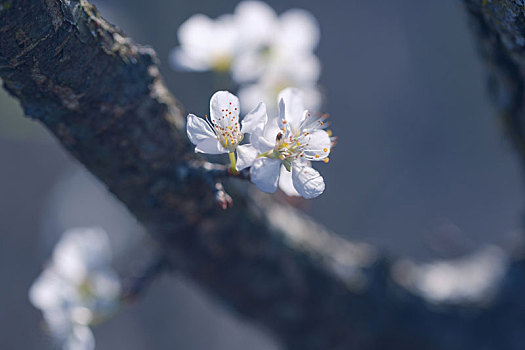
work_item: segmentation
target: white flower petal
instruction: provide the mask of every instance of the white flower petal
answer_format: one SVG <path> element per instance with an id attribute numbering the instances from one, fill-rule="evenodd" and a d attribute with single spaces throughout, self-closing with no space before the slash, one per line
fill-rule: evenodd
<path id="1" fill-rule="evenodd" d="M 297 73 L 297 80 L 301 82 L 311 82 L 315 85 L 320 76 L 321 70 L 321 65 L 320 61 L 318 57 L 314 55 L 309 55 L 303 58 L 298 62 L 294 71 Z"/>
<path id="2" fill-rule="evenodd" d="M 196 14 L 184 22 L 180 27 L 178 33 L 180 48 L 175 49 L 171 54 L 170 61 L 175 68 L 180 68 L 200 71 L 210 69 L 223 70 L 228 68 L 235 54 L 238 40 L 238 31 L 232 15 L 228 15 L 222 16 L 214 20 L 202 14 Z"/>
<path id="3" fill-rule="evenodd" d="M 318 44 L 320 36 L 319 26 L 314 16 L 308 11 L 300 9 L 291 9 L 280 15 L 280 23 L 279 42 L 281 46 L 287 47 L 292 51 L 313 51 Z"/>
<path id="4" fill-rule="evenodd" d="M 83 302 L 78 302 L 72 305 L 69 311 L 69 315 L 72 322 L 76 324 L 87 326 L 91 324 L 94 321 L 95 317 L 93 310 L 96 306 L 91 304 L 98 302 L 98 299 L 89 298 L 89 301 L 87 300 Z"/>
<path id="5" fill-rule="evenodd" d="M 186 124 L 187 131 L 187 135 L 190 140 L 193 144 L 197 145 L 205 140 L 209 139 L 213 139 L 218 140 L 216 135 L 209 124 L 202 118 L 196 116 L 190 113 L 187 118 L 187 126 Z"/>
<path id="6" fill-rule="evenodd" d="M 121 290 L 121 285 L 118 276 L 114 270 L 106 269 L 105 270 L 101 270 L 94 273 L 90 277 L 91 286 L 93 290 L 93 294 L 98 298 L 99 298 L 113 302 L 117 300 Z"/>
<path id="7" fill-rule="evenodd" d="M 280 173 L 281 161 L 264 157 L 262 158 L 258 158 L 253 164 L 250 169 L 251 180 L 262 192 L 272 193 L 276 191 Z"/>
<path id="8" fill-rule="evenodd" d="M 237 162 L 236 166 L 239 171 L 244 169 L 252 165 L 252 163 L 256 160 L 259 153 L 253 145 L 247 144 L 245 145 L 241 145 L 237 147 Z"/>
<path id="9" fill-rule="evenodd" d="M 218 17 L 214 22 L 214 26 L 212 29 L 212 46 L 214 53 L 218 58 L 223 57 L 228 57 L 231 59 L 236 54 L 237 46 L 239 39 L 239 31 L 234 16 L 227 14 Z"/>
<path id="10" fill-rule="evenodd" d="M 268 63 L 268 54 L 271 49 L 279 25 L 276 14 L 272 8 L 265 3 L 260 1 L 241 1 L 236 7 L 234 15 L 238 26 L 239 38 L 236 58 L 232 64 L 232 77 L 234 81 L 240 84 L 256 80 L 263 74 Z"/>
<path id="11" fill-rule="evenodd" d="M 275 144 L 277 135 L 282 130 L 280 130 L 277 117 L 272 117 L 274 118 L 269 118 L 268 122 L 265 125 L 262 136 L 262 139 L 259 139 L 260 147 L 262 149 L 267 146 L 270 145 L 273 147 Z"/>
<path id="12" fill-rule="evenodd" d="M 96 227 L 90 228 L 77 228 L 66 231 L 56 246 L 53 253 L 53 265 L 59 274 L 73 283 L 78 283 L 85 279 L 90 271 L 101 268 L 105 268 L 109 265 L 111 258 L 111 250 L 108 236 L 104 230 Z"/>
<path id="13" fill-rule="evenodd" d="M 210 98 L 210 115 L 212 122 L 224 127 L 233 125 L 238 122 L 239 118 L 239 99 L 234 95 L 227 91 L 218 91 Z"/>
<path id="14" fill-rule="evenodd" d="M 94 339 L 88 327 L 81 325 L 75 323 L 75 319 L 72 315 L 76 309 L 80 310 L 82 308 L 78 305 L 70 304 L 64 299 L 64 307 L 47 309 L 42 310 L 44 319 L 48 329 L 61 349 L 71 350 L 69 349 L 94 349 Z M 89 310 L 85 310 L 90 314 L 91 314 Z"/>
<path id="15" fill-rule="evenodd" d="M 260 52 L 252 50 L 247 50 L 245 51 L 241 51 L 235 59 L 232 64 L 231 71 L 233 80 L 238 84 L 242 84 L 256 80 L 264 73 L 266 64 L 267 63 L 265 59 Z"/>
<path id="16" fill-rule="evenodd" d="M 253 131 L 257 130 L 263 130 L 264 126 L 268 119 L 267 113 L 266 112 L 266 108 L 265 104 L 261 102 L 250 112 L 245 116 L 241 123 L 242 125 L 241 132 L 242 134 L 255 132 Z"/>
<path id="17" fill-rule="evenodd" d="M 95 350 L 95 339 L 93 334 L 90 328 L 86 326 L 78 325 L 72 327 L 72 331 L 63 346 L 63 350 Z"/>
<path id="18" fill-rule="evenodd" d="M 32 284 L 29 291 L 29 298 L 31 303 L 36 307 L 43 310 L 59 309 L 63 307 L 63 303 L 64 295 L 68 290 L 64 287 L 67 282 L 55 272 L 53 268 L 49 267 L 48 266 Z"/>
<path id="19" fill-rule="evenodd" d="M 250 135 L 250 142 L 257 150 L 259 154 L 261 154 L 269 151 L 273 149 L 275 145 L 275 136 L 273 142 L 268 141 L 264 136 L 260 135 L 260 133 L 254 133 Z"/>
<path id="20" fill-rule="evenodd" d="M 292 177 L 293 185 L 297 191 L 300 195 L 307 199 L 315 198 L 324 192 L 325 186 L 324 180 L 320 174 L 316 170 L 309 166 L 299 163 L 294 162 L 292 165 Z"/>
<path id="21" fill-rule="evenodd" d="M 69 315 L 68 310 L 62 309 L 50 309 L 48 310 L 43 310 L 43 317 L 45 321 L 47 328 L 52 334 L 58 342 L 63 343 L 72 332 L 72 322 Z"/>
<path id="22" fill-rule="evenodd" d="M 214 138 L 210 138 L 203 140 L 196 145 L 195 150 L 196 153 L 214 154 L 218 154 L 229 153 L 229 151 L 223 147 L 222 146 L 219 142 L 217 138 L 216 137 Z"/>
<path id="23" fill-rule="evenodd" d="M 317 56 L 310 54 L 295 55 L 295 54 L 291 57 L 285 57 L 283 58 L 273 66 L 268 69 L 268 74 L 272 74 L 272 70 L 276 71 L 273 75 L 277 75 L 281 79 L 289 82 L 288 86 L 293 86 L 302 89 L 303 85 L 311 84 L 315 85 L 320 76 L 321 70 L 321 64 Z"/>
<path id="24" fill-rule="evenodd" d="M 266 99 L 266 94 L 261 84 L 250 84 L 241 86 L 238 92 L 241 102 L 242 109 L 244 113 L 253 110 L 262 100 L 266 106 L 272 106 L 275 101 Z"/>
<path id="25" fill-rule="evenodd" d="M 196 145 L 195 152 L 199 153 L 216 154 L 229 153 L 226 149 L 220 145 L 219 141 L 216 135 L 209 124 L 202 118 L 200 118 L 190 113 L 187 118 L 187 133 L 188 137 L 192 143 Z"/>
<path id="26" fill-rule="evenodd" d="M 287 120 L 286 119 L 286 108 L 284 99 L 279 96 L 278 103 L 278 112 L 279 110 L 278 118 L 278 123 L 280 127 L 283 127 L 283 121 Z"/>
<path id="27" fill-rule="evenodd" d="M 292 175 L 291 171 L 285 170 L 287 169 L 283 166 L 282 166 L 280 171 L 279 186 L 279 187 L 286 195 L 291 196 L 300 196 L 300 194 L 298 193 L 293 185 L 292 179 Z"/>
<path id="28" fill-rule="evenodd" d="M 188 19 L 179 27 L 178 34 L 181 50 L 185 53 L 182 55 L 177 53 L 180 57 L 184 57 L 181 61 L 177 63 L 190 69 L 194 65 L 200 67 L 206 67 L 210 68 L 211 63 L 210 46 L 214 44 L 214 25 L 212 20 L 206 16 L 201 14 L 197 14 L 192 16 Z M 195 62 L 192 65 L 191 61 Z"/>
<path id="29" fill-rule="evenodd" d="M 296 88 L 286 88 L 280 92 L 278 98 L 280 112 L 280 116 L 284 112 L 284 117 L 294 131 L 299 130 L 300 125 L 302 121 L 304 112 L 305 110 L 303 101 L 304 99 L 302 91 Z M 284 111 L 282 111 L 284 103 Z"/>
<path id="30" fill-rule="evenodd" d="M 239 40 L 241 46 L 239 51 L 247 50 L 251 48 L 266 44 L 271 40 L 277 23 L 277 17 L 275 11 L 268 5 L 261 1 L 241 1 L 235 9 L 234 16 L 238 26 L 240 36 Z"/>
<path id="31" fill-rule="evenodd" d="M 170 64 L 173 69 L 181 71 L 207 71 L 210 67 L 208 62 L 204 62 L 200 60 L 197 60 L 190 56 L 187 55 L 189 54 L 180 47 L 176 47 L 170 51 L 168 60 Z"/>
<path id="32" fill-rule="evenodd" d="M 322 94 L 317 85 L 314 84 L 310 85 L 305 85 L 300 88 L 304 91 L 305 101 L 305 107 L 309 110 L 315 111 L 319 111 L 323 100 Z"/>
<path id="33" fill-rule="evenodd" d="M 274 118 L 269 118 L 268 122 L 265 125 L 263 136 L 267 141 L 273 144 L 275 144 L 276 138 L 278 133 L 281 131 L 278 124 L 278 118 L 276 117 L 272 117 Z"/>
<path id="34" fill-rule="evenodd" d="M 277 116 L 272 118 L 268 118 L 268 120 L 264 126 L 264 129 L 256 128 L 253 131 L 250 136 L 250 143 L 258 150 L 259 154 L 261 154 L 271 150 L 275 147 L 276 139 L 277 135 L 280 131 Z"/>
<path id="35" fill-rule="evenodd" d="M 241 104 L 244 112 L 251 110 L 260 102 L 265 102 L 268 115 L 272 116 L 278 113 L 277 106 L 278 94 L 283 87 L 293 87 L 299 89 L 304 92 L 304 107 L 314 111 L 318 111 L 322 100 L 320 92 L 316 82 L 319 70 L 319 66 L 314 64 L 314 68 L 309 68 L 309 64 L 305 64 L 305 73 L 301 72 L 297 74 L 297 69 L 302 70 L 303 64 L 296 65 L 287 63 L 286 66 L 276 67 L 269 67 L 261 78 L 256 83 L 252 84 L 243 85 L 239 91 L 239 96 L 241 100 Z M 309 73 L 308 69 L 313 69 Z"/>
<path id="36" fill-rule="evenodd" d="M 329 136 L 327 132 L 323 130 L 315 130 L 305 137 L 305 141 L 307 145 L 304 151 L 305 156 L 312 160 L 321 160 L 325 158 L 329 155 L 331 148 L 331 141 Z"/>
<path id="37" fill-rule="evenodd" d="M 195 14 L 189 18 L 184 22 L 180 26 L 178 32 L 178 39 L 181 44 L 190 48 L 200 47 L 203 49 L 212 44 L 210 34 L 213 30 L 213 20 L 206 16 L 202 14 Z"/>

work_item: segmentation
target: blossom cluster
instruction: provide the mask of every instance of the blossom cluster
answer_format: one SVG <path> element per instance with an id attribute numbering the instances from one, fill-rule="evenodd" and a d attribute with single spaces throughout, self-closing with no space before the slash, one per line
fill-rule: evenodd
<path id="1" fill-rule="evenodd" d="M 226 91 L 217 91 L 210 100 L 210 117 L 201 118 L 189 113 L 187 120 L 187 134 L 191 142 L 196 145 L 195 152 L 214 154 L 229 153 L 233 173 L 250 167 L 250 180 L 263 192 L 274 193 L 278 187 L 289 196 L 301 196 L 308 199 L 319 196 L 325 190 L 325 183 L 318 171 L 311 167 L 311 161 L 329 161 L 328 157 L 335 139 L 326 129 L 326 116 L 315 116 L 304 107 L 302 91 L 294 88 L 286 88 L 278 94 L 278 114 L 268 115 L 265 103 L 261 102 L 239 122 L 240 101 L 236 96 Z M 249 134 L 249 143 L 241 144 L 245 134 Z"/>
<path id="2" fill-rule="evenodd" d="M 248 0 L 239 2 L 232 14 L 228 14 L 212 19 L 202 14 L 193 15 L 181 25 L 178 31 L 179 46 L 172 50 L 170 57 L 171 64 L 177 69 L 196 71 L 211 70 L 220 73 L 230 73 L 234 82 L 240 86 L 239 97 L 246 111 L 253 109 L 261 100 L 273 111 L 275 100 L 280 90 L 286 87 L 296 87 L 304 92 L 308 108 L 317 110 L 321 102 L 321 97 L 317 84 L 320 73 L 320 62 L 314 52 L 318 44 L 320 36 L 319 26 L 312 14 L 303 9 L 291 9 L 278 16 L 273 9 L 264 2 Z"/>
<path id="3" fill-rule="evenodd" d="M 95 324 L 105 319 L 115 312 L 118 307 L 121 287 L 119 279 L 115 271 L 110 267 L 111 253 L 108 237 L 105 231 L 99 228 L 77 228 L 66 231 L 55 247 L 51 261 L 30 288 L 29 295 L 31 303 L 42 311 L 48 329 L 59 347 L 64 350 L 93 350 L 95 346 L 95 340 L 90 326 Z"/>

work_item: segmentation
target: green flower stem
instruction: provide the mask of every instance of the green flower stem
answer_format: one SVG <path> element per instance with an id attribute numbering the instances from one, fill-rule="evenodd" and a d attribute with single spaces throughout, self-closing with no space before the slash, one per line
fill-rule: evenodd
<path id="1" fill-rule="evenodd" d="M 238 175 L 238 172 L 236 168 L 236 161 L 235 154 L 234 152 L 230 152 L 229 155 L 229 157 L 231 165 L 230 170 L 233 175 Z"/>

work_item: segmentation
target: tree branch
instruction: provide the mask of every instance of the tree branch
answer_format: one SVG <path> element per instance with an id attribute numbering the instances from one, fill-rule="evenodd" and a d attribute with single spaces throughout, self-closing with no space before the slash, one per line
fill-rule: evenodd
<path id="1" fill-rule="evenodd" d="M 525 12 L 523 1 L 501 0 L 496 1 L 478 0 L 463 0 L 473 29 L 476 35 L 479 51 L 485 62 L 488 69 L 488 85 L 490 94 L 495 105 L 499 110 L 502 119 L 507 131 L 524 161 L 525 161 L 525 125 L 524 110 L 525 100 L 524 96 L 525 30 Z"/>
<path id="2" fill-rule="evenodd" d="M 289 349 L 416 349 L 519 348 L 525 340 L 524 266 L 521 261 L 507 262 L 504 254 L 478 254 L 465 260 L 426 266 L 392 263 L 370 247 L 349 242 L 330 232 L 295 210 L 253 190 L 252 186 L 225 175 L 224 167 L 213 168 L 195 155 L 186 137 L 182 110 L 164 86 L 156 65 L 157 60 L 152 49 L 135 44 L 118 29 L 106 22 L 86 0 L 6 0 L 0 6 L 0 73 L 6 89 L 20 101 L 26 115 L 43 123 L 72 154 L 116 195 L 165 249 L 167 259 L 236 313 L 268 329 Z M 522 133 L 522 75 L 516 64 L 506 66 L 522 51 L 501 53 L 503 37 L 494 14 L 478 1 L 466 1 L 470 12 L 482 28 L 482 37 L 487 39 L 487 56 L 504 63 L 496 69 L 508 84 L 503 104 L 519 140 Z M 234 207 L 224 212 L 217 207 L 217 198 L 225 193 L 217 180 L 225 180 L 235 202 Z M 473 273 L 491 284 L 492 299 L 471 292 L 481 283 L 467 279 Z M 437 279 L 441 294 L 429 294 L 428 282 Z M 501 266 L 497 269 L 475 270 L 480 266 Z M 523 13 L 519 12 L 519 29 L 523 29 Z M 443 267 L 451 273 L 438 274 Z M 506 0 L 491 3 L 512 3 Z"/>

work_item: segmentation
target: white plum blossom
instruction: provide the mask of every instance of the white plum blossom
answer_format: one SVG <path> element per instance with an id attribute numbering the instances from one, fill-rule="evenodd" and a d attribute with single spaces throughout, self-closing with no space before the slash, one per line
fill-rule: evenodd
<path id="1" fill-rule="evenodd" d="M 234 95 L 227 91 L 218 91 L 210 98 L 210 118 L 200 118 L 193 114 L 189 114 L 187 118 L 187 134 L 191 142 L 196 145 L 195 152 L 213 154 L 229 153 L 234 151 L 243 138 L 239 122 L 240 107 L 238 98 Z"/>
<path id="2" fill-rule="evenodd" d="M 254 119 L 250 116 L 253 112 L 247 114 L 248 122 L 243 121 L 242 128 L 239 122 L 240 107 L 238 98 L 234 95 L 227 91 L 218 91 L 210 98 L 210 118 L 206 117 L 204 119 L 190 113 L 187 118 L 187 134 L 190 140 L 195 146 L 195 152 L 201 153 L 214 154 L 229 153 L 232 171 L 236 173 L 236 161 L 234 153 L 240 143 L 243 139 L 243 134 L 253 132 L 254 125 L 248 121 Z"/>
<path id="3" fill-rule="evenodd" d="M 262 191 L 272 193 L 279 187 L 288 195 L 301 196 L 308 199 L 316 197 L 323 193 L 325 186 L 322 176 L 310 166 L 310 161 L 321 161 L 328 162 L 333 141 L 328 132 L 324 130 L 326 117 L 314 117 L 309 111 L 304 108 L 303 96 L 300 90 L 288 87 L 279 94 L 279 116 L 271 118 L 268 117 L 264 103 L 260 103 L 257 108 L 242 121 L 253 126 L 250 132 L 250 143 L 238 147 L 239 158 L 238 167 L 239 171 L 250 166 L 251 181 Z"/>
<path id="4" fill-rule="evenodd" d="M 175 68 L 187 70 L 198 71 L 214 70 L 217 71 L 229 71 L 230 66 L 236 55 L 238 39 L 238 29 L 236 23 L 231 15 L 225 15 L 213 20 L 206 16 L 201 14 L 196 14 L 191 17 L 182 24 L 178 31 L 178 37 L 180 46 L 173 49 L 170 55 L 170 61 Z"/>
<path id="5" fill-rule="evenodd" d="M 52 259 L 30 288 L 29 295 L 31 303 L 42 311 L 48 329 L 63 350 L 91 350 L 95 348 L 95 340 L 89 326 L 101 321 L 115 312 L 119 304 L 120 284 L 117 274 L 110 266 L 111 258 L 111 252 L 108 238 L 106 232 L 99 228 L 77 228 L 66 231 L 54 249 Z"/>

